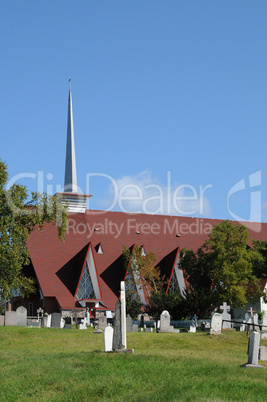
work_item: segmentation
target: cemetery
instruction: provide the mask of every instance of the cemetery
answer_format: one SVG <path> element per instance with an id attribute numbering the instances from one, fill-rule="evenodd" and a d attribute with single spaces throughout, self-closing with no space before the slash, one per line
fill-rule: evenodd
<path id="1" fill-rule="evenodd" d="M 128 314 L 126 317 L 125 282 L 120 282 L 121 298 L 117 301 L 115 315 L 111 325 L 103 314 L 93 325 L 87 311 L 78 323 L 78 312 L 74 309 L 71 323 L 67 324 L 59 313 L 45 315 L 43 309 L 39 309 L 37 319 L 28 319 L 25 307 L 18 307 L 17 311 L 5 312 L 5 325 L 0 327 L 1 383 L 0 394 L 1 400 L 21 400 L 21 392 L 26 400 L 71 400 L 74 394 L 74 400 L 115 400 L 127 398 L 134 400 L 154 399 L 159 400 L 181 400 L 185 399 L 232 400 L 263 400 L 267 392 L 266 372 L 267 362 L 267 342 L 264 324 L 259 325 L 256 313 L 251 309 L 247 317 L 247 323 L 243 325 L 248 331 L 234 328 L 235 321 L 227 311 L 227 303 L 223 303 L 222 313 L 214 312 L 209 322 L 198 321 L 196 314 L 191 320 L 184 322 L 184 333 L 172 324 L 169 312 L 164 309 L 158 322 L 146 322 L 143 315 L 140 321 L 134 322 Z M 222 386 L 221 378 L 225 375 L 227 369 L 227 377 Z M 11 385 L 16 379 L 16 388 Z M 73 329 L 68 332 L 63 329 Z"/>

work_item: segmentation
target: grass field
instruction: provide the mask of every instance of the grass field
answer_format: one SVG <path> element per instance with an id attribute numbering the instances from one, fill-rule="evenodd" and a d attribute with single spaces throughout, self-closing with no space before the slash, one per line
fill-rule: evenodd
<path id="1" fill-rule="evenodd" d="M 174 334 L 138 333 L 127 333 L 127 346 L 135 350 L 135 354 L 126 354 L 104 353 L 103 334 L 94 334 L 91 327 L 87 331 L 44 328 L 0 327 L 0 401 L 9 401 L 145 401 L 149 400 L 158 401 L 238 401 L 267 401 L 267 369 L 242 368 L 239 366 L 247 362 L 247 350 L 248 340 L 244 332 L 225 332 L 219 336 L 210 336 L 203 332 Z M 267 346 L 267 339 L 260 344 Z M 260 362 L 263 366 L 267 367 L 267 362 Z"/>

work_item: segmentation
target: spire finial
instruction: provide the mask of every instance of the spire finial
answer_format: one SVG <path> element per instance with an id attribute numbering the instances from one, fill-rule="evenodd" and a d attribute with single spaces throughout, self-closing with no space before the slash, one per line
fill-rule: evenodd
<path id="1" fill-rule="evenodd" d="M 71 77 L 69 75 L 69 81 L 68 79 L 69 83 L 69 90 L 71 90 Z"/>

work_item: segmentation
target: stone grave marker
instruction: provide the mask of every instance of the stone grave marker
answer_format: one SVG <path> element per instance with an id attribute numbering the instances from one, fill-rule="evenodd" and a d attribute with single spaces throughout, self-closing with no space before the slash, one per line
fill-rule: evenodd
<path id="1" fill-rule="evenodd" d="M 114 324 L 113 343 L 112 348 L 114 351 L 123 348 L 122 344 L 122 340 L 121 321 L 121 305 L 120 301 L 117 301 L 116 304 L 115 311 Z"/>
<path id="2" fill-rule="evenodd" d="M 211 323 L 210 334 L 214 334 L 216 335 L 221 334 L 222 322 L 222 315 L 218 313 L 214 313 L 212 316 Z"/>
<path id="3" fill-rule="evenodd" d="M 64 327 L 64 329 L 72 329 L 71 324 L 66 324 Z"/>
<path id="4" fill-rule="evenodd" d="M 52 315 L 50 314 L 48 314 L 47 319 L 47 326 L 48 328 L 51 327 Z"/>
<path id="5" fill-rule="evenodd" d="M 61 314 L 56 312 L 51 314 L 51 327 L 54 328 L 60 328 L 61 322 Z"/>
<path id="6" fill-rule="evenodd" d="M 107 326 L 107 317 L 105 315 L 101 315 L 98 320 L 98 328 L 104 330 Z"/>
<path id="7" fill-rule="evenodd" d="M 267 361 L 267 346 L 260 346 L 259 349 L 259 360 Z"/>
<path id="8" fill-rule="evenodd" d="M 226 302 L 223 302 L 223 305 L 221 306 L 220 307 L 221 310 L 223 310 L 222 315 L 222 320 L 228 320 L 223 322 L 223 324 L 222 329 L 229 330 L 231 329 L 231 324 L 232 323 L 226 321 L 232 321 L 231 320 L 231 314 L 227 311 L 230 310 L 230 306 L 228 306 Z"/>
<path id="9" fill-rule="evenodd" d="M 40 321 L 38 320 L 28 320 L 28 326 L 31 327 L 38 327 L 39 329 L 40 325 Z"/>
<path id="10" fill-rule="evenodd" d="M 5 320 L 5 316 L 4 315 L 0 315 L 0 326 L 4 326 Z"/>
<path id="11" fill-rule="evenodd" d="M 265 368 L 262 366 L 258 365 L 259 352 L 260 340 L 260 335 L 258 332 L 254 331 L 252 331 L 250 335 L 248 349 L 248 363 L 241 366 L 242 367 L 246 367 Z"/>
<path id="12" fill-rule="evenodd" d="M 79 325 L 79 329 L 82 330 L 88 329 L 87 328 L 87 320 L 88 319 L 84 318 Z"/>
<path id="13" fill-rule="evenodd" d="M 21 306 L 16 309 L 17 315 L 17 326 L 27 326 L 27 309 L 25 307 Z"/>
<path id="14" fill-rule="evenodd" d="M 166 310 L 164 310 L 161 315 L 160 318 L 160 332 L 173 332 L 173 326 L 170 326 L 170 315 L 168 311 Z"/>
<path id="15" fill-rule="evenodd" d="M 127 315 L 126 320 L 126 331 L 128 332 L 132 332 L 133 330 L 132 317 L 131 319 L 130 315 Z"/>
<path id="16" fill-rule="evenodd" d="M 113 337 L 114 330 L 109 324 L 105 327 L 104 332 L 104 351 L 106 352 L 110 352 L 112 351 Z"/>
<path id="17" fill-rule="evenodd" d="M 132 327 L 132 331 L 134 332 L 138 332 L 138 324 L 133 324 Z"/>
<path id="18" fill-rule="evenodd" d="M 263 339 L 267 339 L 267 318 L 266 314 L 263 316 L 262 325 L 261 338 Z"/>
<path id="19" fill-rule="evenodd" d="M 122 340 L 122 344 L 123 348 L 127 349 L 126 332 L 126 303 L 125 286 L 125 282 L 123 281 L 120 282 L 121 290 L 120 294 L 121 310 L 121 324 Z"/>
<path id="20" fill-rule="evenodd" d="M 6 311 L 5 314 L 5 326 L 17 326 L 17 312 L 13 311 Z"/>

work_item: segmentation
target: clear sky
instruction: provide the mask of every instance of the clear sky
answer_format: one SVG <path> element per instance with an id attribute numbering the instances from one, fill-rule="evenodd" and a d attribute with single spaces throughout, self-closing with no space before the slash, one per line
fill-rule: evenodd
<path id="1" fill-rule="evenodd" d="M 267 222 L 267 169 L 266 146 L 267 120 L 267 0 L 56 0 L 38 1 L 34 0 L 1 0 L 0 4 L 1 96 L 0 100 L 1 120 L 1 159 L 7 162 L 11 181 L 17 175 L 18 183 L 25 184 L 31 191 L 42 190 L 55 193 L 64 180 L 67 119 L 68 80 L 71 75 L 78 184 L 83 191 L 94 195 L 88 207 L 96 209 L 108 208 L 136 212 L 180 214 L 225 219 L 237 217 Z"/>

